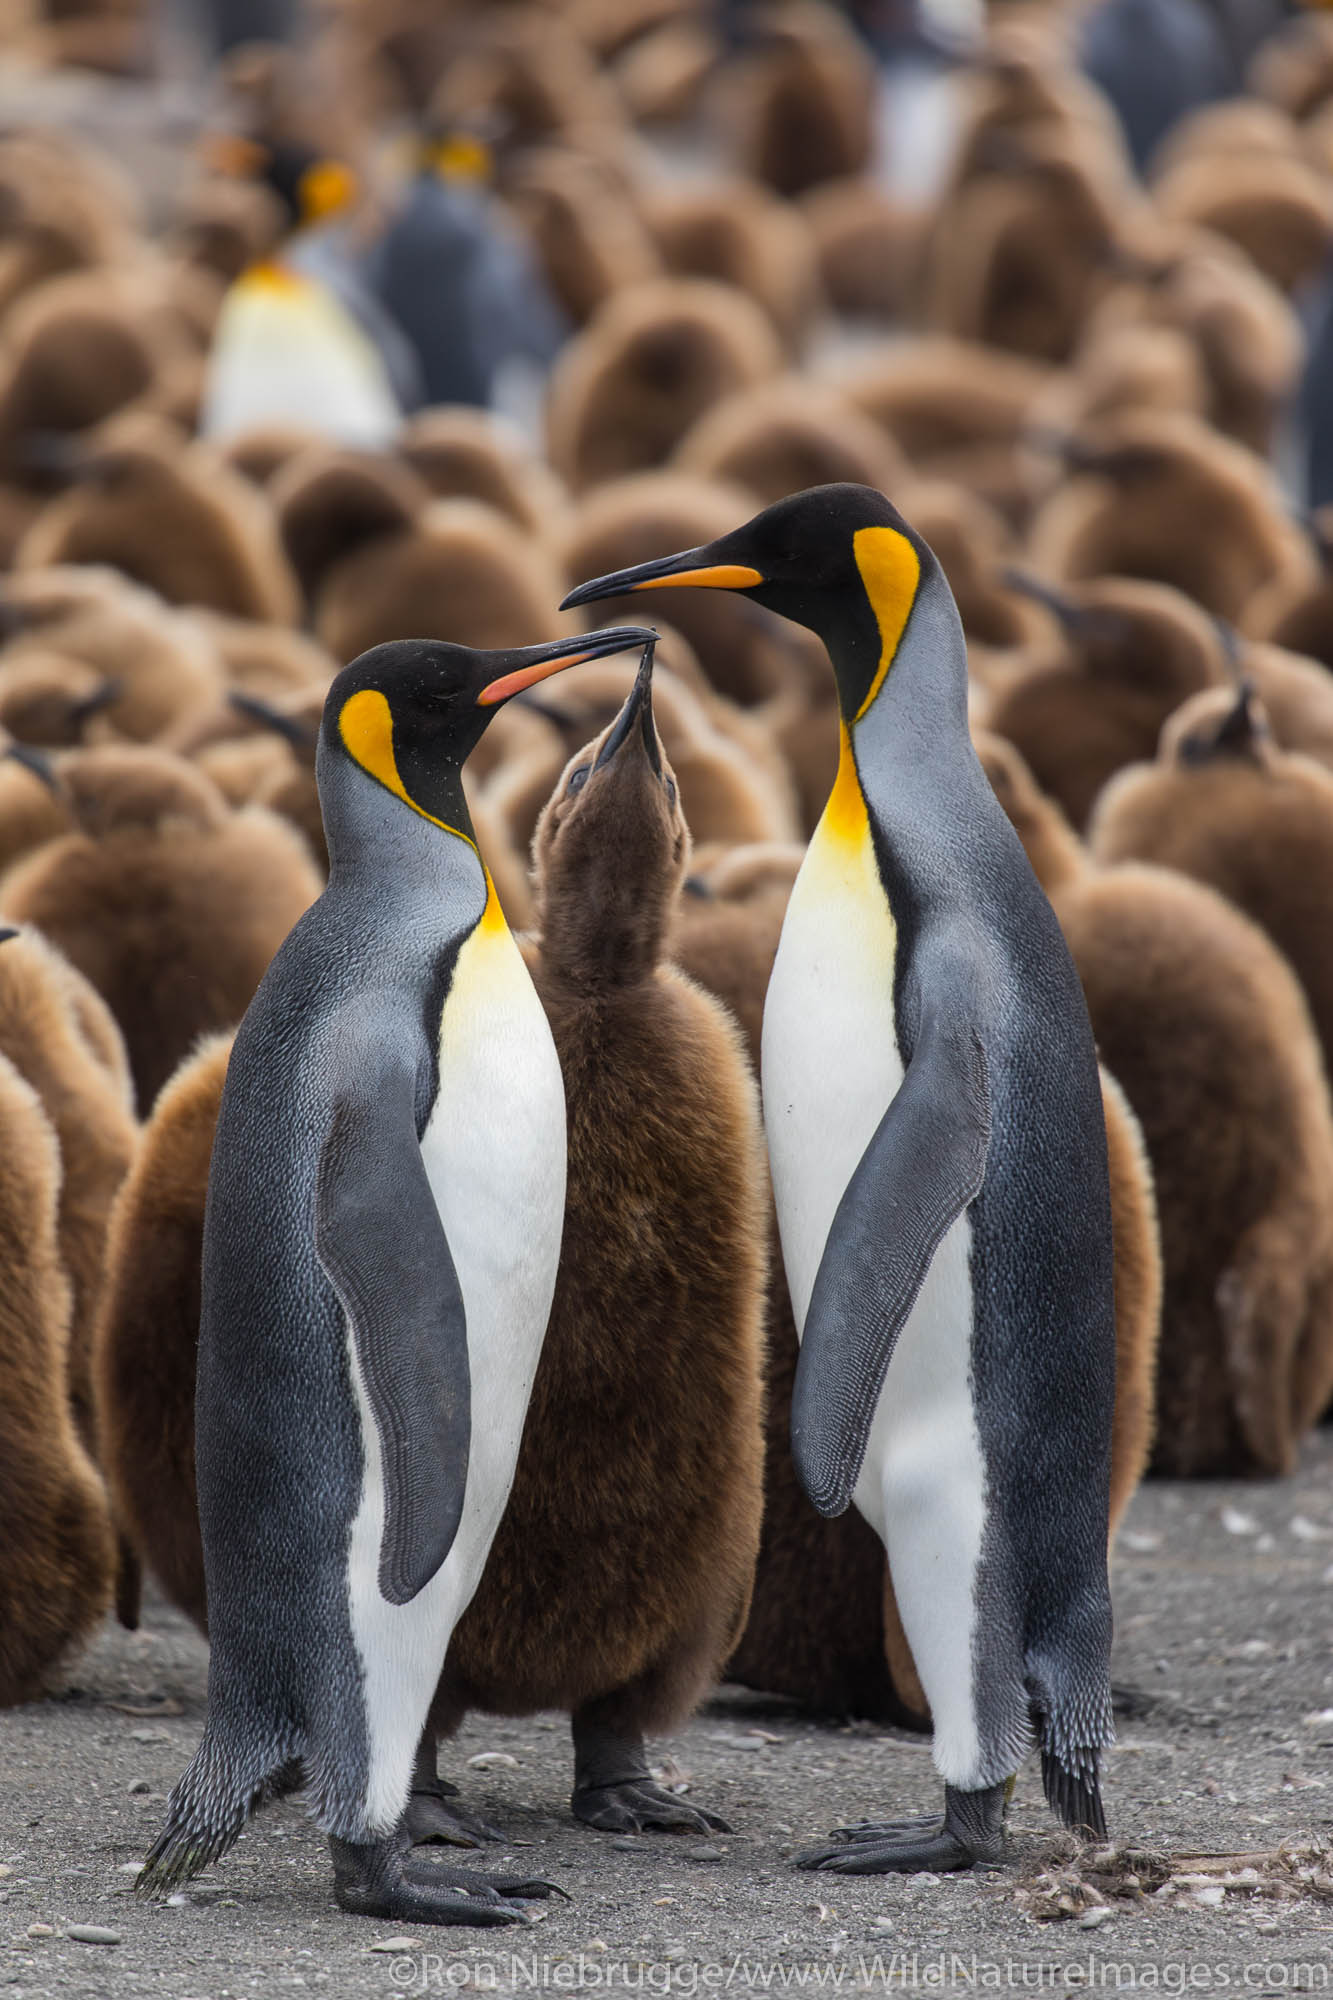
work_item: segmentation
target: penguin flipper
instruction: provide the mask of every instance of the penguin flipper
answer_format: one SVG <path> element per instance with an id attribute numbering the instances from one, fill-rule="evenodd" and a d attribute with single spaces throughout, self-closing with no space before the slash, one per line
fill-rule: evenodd
<path id="1" fill-rule="evenodd" d="M 792 1443 L 798 1477 L 816 1509 L 830 1518 L 846 1511 L 861 1470 L 879 1397 L 897 1339 L 916 1301 L 934 1254 L 951 1225 L 980 1191 L 985 1175 L 990 1135 L 990 1093 L 985 1050 L 968 1020 L 935 1016 L 927 1018 L 902 1082 L 842 1196 L 825 1244 L 804 1324 L 792 1402 Z"/>
<path id="2" fill-rule="evenodd" d="M 315 1204 L 316 1251 L 347 1315 L 380 1446 L 385 1511 L 377 1581 L 386 1601 L 408 1603 L 440 1568 L 453 1544 L 463 1507 L 470 1439 L 470 1379 L 465 1310 L 458 1278 L 417 1141 L 412 1078 L 405 1072 L 377 1076 L 373 1070 L 339 1090 L 319 1159 Z"/>

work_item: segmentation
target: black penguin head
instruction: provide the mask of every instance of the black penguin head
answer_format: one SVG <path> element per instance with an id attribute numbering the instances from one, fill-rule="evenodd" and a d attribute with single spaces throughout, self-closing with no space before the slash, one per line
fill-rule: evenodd
<path id="1" fill-rule="evenodd" d="M 344 161 L 307 146 L 281 143 L 269 144 L 237 134 L 212 134 L 203 151 L 208 164 L 229 177 L 260 181 L 277 196 L 286 212 L 290 231 L 307 227 L 349 212 L 360 198 L 360 183 L 356 172 Z"/>
<path id="2" fill-rule="evenodd" d="M 673 587 L 727 588 L 817 633 L 827 646 L 834 664 L 843 716 L 851 722 L 869 705 L 893 660 L 922 585 L 939 571 L 929 548 L 881 493 L 867 486 L 839 483 L 809 489 L 776 502 L 741 527 L 707 545 L 580 584 L 564 601 L 563 609 L 629 591 Z"/>
<path id="3" fill-rule="evenodd" d="M 690 842 L 673 772 L 663 753 L 652 711 L 653 640 L 648 640 L 633 688 L 611 725 L 570 759 L 539 821 L 533 841 L 544 959 L 579 984 L 621 982 L 650 974 L 662 954 L 671 909 L 689 863 Z"/>
<path id="4" fill-rule="evenodd" d="M 460 768 L 500 705 L 528 687 L 568 666 L 643 644 L 653 636 L 644 629 L 624 627 L 526 648 L 479 651 L 439 640 L 389 641 L 362 654 L 336 677 L 328 692 L 321 729 L 322 760 L 357 766 L 416 813 L 441 825 L 457 827 L 461 810 Z"/>

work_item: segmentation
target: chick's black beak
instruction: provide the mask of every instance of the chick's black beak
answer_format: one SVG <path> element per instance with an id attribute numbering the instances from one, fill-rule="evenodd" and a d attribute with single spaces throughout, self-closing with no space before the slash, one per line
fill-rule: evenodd
<path id="1" fill-rule="evenodd" d="M 564 598 L 560 609 L 569 609 L 599 599 L 639 590 L 673 587 L 698 587 L 744 590 L 758 586 L 766 580 L 754 567 L 719 559 L 723 552 L 714 545 L 697 548 L 602 576 L 579 585 Z"/>
<path id="2" fill-rule="evenodd" d="M 601 747 L 593 766 L 594 773 L 610 763 L 634 735 L 637 727 L 653 774 L 659 776 L 662 772 L 660 749 L 652 711 L 651 686 L 655 640 L 645 644 L 642 661 L 633 688 Z"/>
<path id="3" fill-rule="evenodd" d="M 657 635 L 647 628 L 618 627 L 527 648 L 493 652 L 480 656 L 486 678 L 475 698 L 478 707 L 489 708 L 506 701 L 538 682 L 567 667 L 637 647 L 654 645 Z"/>

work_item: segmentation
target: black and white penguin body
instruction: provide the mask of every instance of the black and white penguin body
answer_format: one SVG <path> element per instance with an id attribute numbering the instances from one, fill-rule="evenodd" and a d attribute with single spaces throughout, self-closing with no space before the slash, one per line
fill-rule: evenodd
<path id="1" fill-rule="evenodd" d="M 206 1731 L 145 1870 L 145 1886 L 160 1888 L 206 1864 L 231 1843 L 259 1792 L 298 1759 L 312 1811 L 332 1843 L 339 1900 L 351 1910 L 445 1922 L 497 1922 L 520 1915 L 490 1884 L 401 1859 L 395 1833 L 451 1630 L 474 1591 L 507 1498 L 555 1281 L 565 1194 L 565 1115 L 560 1069 L 546 1020 L 473 840 L 459 772 L 496 704 L 557 667 L 643 639 L 625 632 L 489 655 L 422 640 L 375 647 L 334 680 L 323 722 L 317 768 L 331 867 L 329 887 L 281 946 L 235 1038 L 215 1141 L 204 1232 L 196 1452 L 212 1653 Z"/>
<path id="2" fill-rule="evenodd" d="M 1106 1537 L 1115 1354 L 1109 1192 L 1098 1070 L 1085 1005 L 1054 915 L 982 773 L 967 735 L 965 642 L 954 601 L 932 553 L 878 492 L 840 484 L 793 496 L 707 547 L 580 587 L 572 601 L 675 582 L 738 589 L 821 633 L 835 665 L 843 723 L 838 777 L 792 892 L 765 1006 L 762 1052 L 764 1109 L 783 1252 L 802 1349 L 793 1402 L 793 1444 L 803 1484 L 825 1514 L 854 1503 L 885 1540 L 905 1629 L 935 1721 L 935 1762 L 947 1786 L 944 1828 L 870 1826 L 805 1861 L 847 1871 L 958 1866 L 999 1853 L 1006 1782 L 1039 1740 L 1048 1799 L 1065 1820 L 1101 1832 L 1097 1753 L 1111 1735 Z"/>

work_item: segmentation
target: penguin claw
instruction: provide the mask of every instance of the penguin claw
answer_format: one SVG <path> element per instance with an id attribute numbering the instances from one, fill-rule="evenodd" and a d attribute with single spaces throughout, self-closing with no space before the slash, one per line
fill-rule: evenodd
<path id="1" fill-rule="evenodd" d="M 803 1870 L 855 1874 L 933 1871 L 950 1872 L 971 1868 L 978 1857 L 944 1830 L 941 1821 L 926 1822 L 936 1830 L 930 1834 L 924 1827 L 906 1837 L 882 1839 L 868 1837 L 838 1841 L 834 1845 L 808 1850 L 794 1857 L 794 1866 Z"/>
<path id="2" fill-rule="evenodd" d="M 685 1805 L 679 1798 L 642 1778 L 613 1784 L 576 1790 L 571 1800 L 574 1817 L 596 1830 L 613 1833 L 639 1833 L 652 1830 L 676 1833 L 732 1833 L 732 1828 L 722 1818 L 701 1808 Z"/>
<path id="3" fill-rule="evenodd" d="M 410 1922 L 488 1927 L 532 1922 L 522 1900 L 565 1894 L 554 1885 L 535 1878 L 504 1877 L 490 1878 L 460 1868 L 402 1857 L 393 1837 L 361 1847 L 330 1838 L 337 1904 L 349 1913 Z"/>
<path id="4" fill-rule="evenodd" d="M 413 1788 L 399 1827 L 409 1846 L 435 1842 L 470 1848 L 503 1841 L 503 1834 L 488 1823 L 461 1808 L 448 1805 L 441 1795 L 446 1790 L 456 1795 L 458 1788 L 441 1785 L 438 1792 L 433 1788 Z"/>
<path id="5" fill-rule="evenodd" d="M 833 1828 L 830 1834 L 830 1840 L 847 1843 L 870 1840 L 885 1841 L 916 1836 L 925 1830 L 939 1828 L 942 1823 L 937 1814 L 922 1814 L 891 1822 L 863 1821 Z"/>

